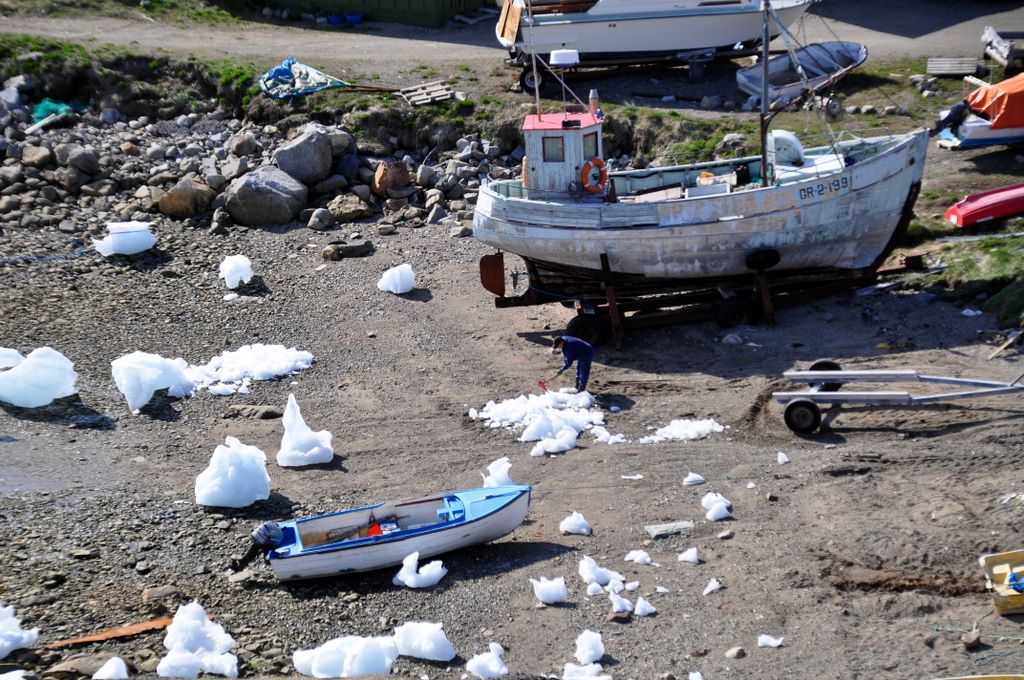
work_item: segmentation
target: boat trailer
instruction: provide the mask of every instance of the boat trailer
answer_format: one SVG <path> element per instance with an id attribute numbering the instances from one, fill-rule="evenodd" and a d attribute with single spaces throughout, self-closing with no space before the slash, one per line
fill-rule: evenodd
<path id="1" fill-rule="evenodd" d="M 784 377 L 794 382 L 806 382 L 810 389 L 803 391 L 775 392 L 771 395 L 775 401 L 785 405 L 784 420 L 789 429 L 800 434 L 810 434 L 819 428 L 826 429 L 843 404 L 855 404 L 878 407 L 907 406 L 1010 393 L 1024 392 L 1024 384 L 1018 384 L 1024 377 L 1023 372 L 1010 382 L 940 376 L 924 375 L 915 370 L 843 370 L 833 361 L 817 361 L 807 370 L 785 371 Z M 839 391 L 845 384 L 853 382 L 887 383 L 892 382 L 914 382 L 948 384 L 981 388 L 916 396 L 906 391 Z M 831 404 L 824 420 L 820 404 Z"/>

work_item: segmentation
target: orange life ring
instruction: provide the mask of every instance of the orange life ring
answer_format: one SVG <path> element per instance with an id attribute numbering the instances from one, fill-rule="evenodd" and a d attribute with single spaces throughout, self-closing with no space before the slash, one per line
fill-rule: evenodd
<path id="1" fill-rule="evenodd" d="M 603 191 L 607 183 L 608 177 L 608 171 L 605 163 L 600 157 L 595 157 L 585 163 L 581 173 L 581 180 L 584 188 L 587 192 L 596 193 Z M 594 171 L 599 169 L 599 179 L 595 184 Z"/>
<path id="2" fill-rule="evenodd" d="M 522 160 L 521 180 L 523 188 L 528 188 L 528 160 L 525 155 Z"/>

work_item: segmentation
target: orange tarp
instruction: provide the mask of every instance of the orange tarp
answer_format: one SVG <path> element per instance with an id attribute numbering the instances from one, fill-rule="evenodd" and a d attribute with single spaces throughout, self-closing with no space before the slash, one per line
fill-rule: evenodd
<path id="1" fill-rule="evenodd" d="M 967 102 L 971 110 L 976 113 L 983 113 L 991 122 L 990 129 L 1017 128 L 1024 128 L 1024 73 L 992 85 L 981 87 L 968 95 Z"/>

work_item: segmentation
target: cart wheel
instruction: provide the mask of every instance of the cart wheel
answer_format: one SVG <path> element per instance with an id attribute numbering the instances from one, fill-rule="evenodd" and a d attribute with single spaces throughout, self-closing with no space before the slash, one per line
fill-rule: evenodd
<path id="1" fill-rule="evenodd" d="M 608 335 L 607 321 L 595 314 L 579 314 L 569 321 L 566 328 L 566 334 L 572 336 L 576 337 L 594 346 L 599 346 L 606 342 Z"/>
<path id="2" fill-rule="evenodd" d="M 537 90 L 545 84 L 545 79 L 540 71 L 534 72 L 532 68 L 524 68 L 521 72 L 519 79 L 520 85 L 523 91 L 530 94 L 534 94 Z"/>
<path id="3" fill-rule="evenodd" d="M 790 430 L 800 434 L 812 434 L 819 426 L 822 419 L 820 408 L 811 399 L 796 399 L 787 404 L 784 413 L 784 421 Z"/>
<path id="4" fill-rule="evenodd" d="M 748 324 L 754 322 L 758 317 L 758 310 L 754 301 L 735 295 L 726 298 L 720 303 L 716 311 L 716 320 L 719 327 L 725 329 Z"/>
<path id="5" fill-rule="evenodd" d="M 838 363 L 828 360 L 821 360 L 812 364 L 809 369 L 811 371 L 837 371 L 842 370 Z M 839 391 L 843 383 L 835 382 L 826 383 L 821 387 L 820 391 L 825 392 L 834 392 Z M 809 386 L 814 387 L 815 383 L 809 383 Z"/>

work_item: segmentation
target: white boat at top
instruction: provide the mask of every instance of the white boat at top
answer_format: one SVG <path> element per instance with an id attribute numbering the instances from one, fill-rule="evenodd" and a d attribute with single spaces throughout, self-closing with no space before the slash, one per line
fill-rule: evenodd
<path id="1" fill-rule="evenodd" d="M 938 145 L 945 148 L 970 148 L 983 146 L 1024 144 L 1024 73 L 991 85 L 974 77 L 965 77 L 965 83 L 976 86 L 965 100 L 967 109 L 962 120 L 951 128 L 942 129 L 939 134 Z M 940 119 L 945 118 L 950 110 L 940 112 Z"/>
<path id="2" fill-rule="evenodd" d="M 769 91 L 769 102 L 783 106 L 807 94 L 831 87 L 850 71 L 864 63 L 868 55 L 866 46 L 854 42 L 834 41 L 822 43 L 813 43 L 769 59 L 767 68 Z M 764 68 L 759 63 L 737 69 L 737 83 L 742 91 L 760 98 L 763 90 L 762 75 Z"/>
<path id="3" fill-rule="evenodd" d="M 761 41 L 763 1 L 759 0 L 568 0 L 543 1 L 509 0 L 504 6 L 496 27 L 497 38 L 519 63 L 526 65 L 532 53 L 544 57 L 553 51 L 569 49 L 579 51 L 580 65 L 600 65 L 620 63 L 642 63 L 667 59 L 687 60 L 691 53 L 703 51 L 734 53 L 752 50 Z M 797 20 L 814 0 L 774 0 L 772 4 L 781 24 L 787 27 Z M 776 36 L 781 29 L 777 27 L 771 36 Z"/>
<path id="4" fill-rule="evenodd" d="M 421 559 L 458 549 L 494 540 L 510 533 L 523 522 L 529 506 L 531 488 L 523 484 L 443 492 L 411 500 L 388 501 L 320 516 L 278 523 L 282 534 L 280 542 L 266 554 L 277 577 L 282 580 L 313 578 L 373 570 L 399 565 L 411 553 L 418 552 Z"/>

